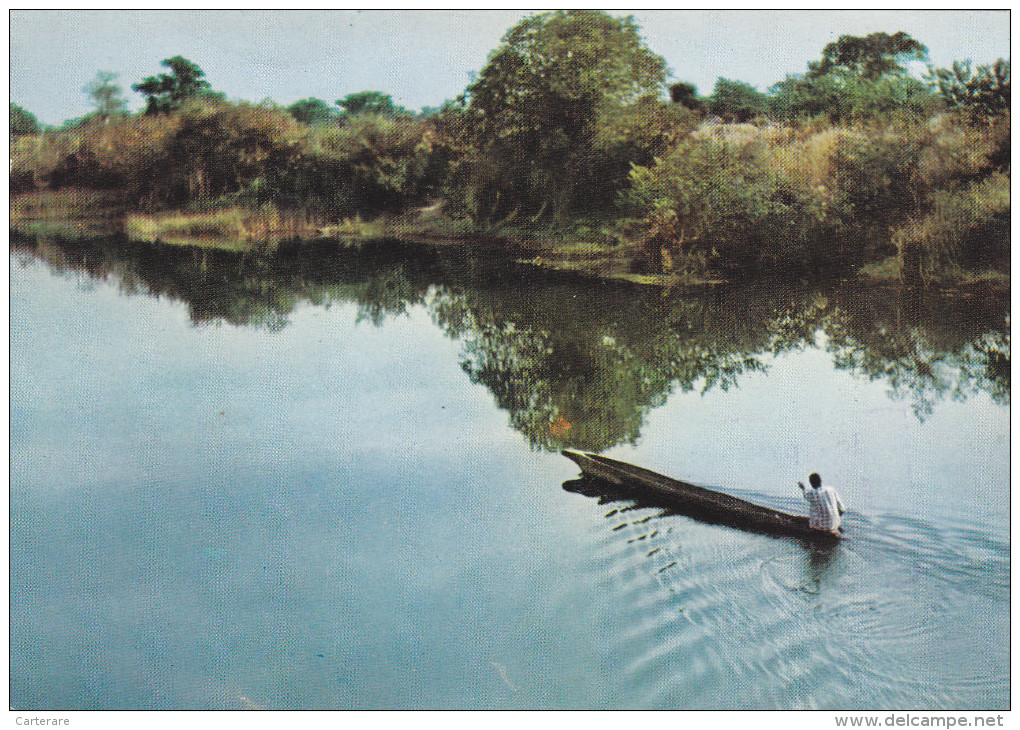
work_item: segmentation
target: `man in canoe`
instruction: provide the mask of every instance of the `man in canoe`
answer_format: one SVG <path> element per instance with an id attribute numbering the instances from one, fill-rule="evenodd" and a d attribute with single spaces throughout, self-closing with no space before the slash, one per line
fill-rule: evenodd
<path id="1" fill-rule="evenodd" d="M 829 486 L 823 486 L 819 474 L 811 473 L 809 479 L 812 489 L 807 489 L 801 481 L 798 484 L 809 504 L 809 524 L 812 529 L 817 529 L 839 534 L 841 521 L 840 516 L 845 509 L 835 489 Z"/>

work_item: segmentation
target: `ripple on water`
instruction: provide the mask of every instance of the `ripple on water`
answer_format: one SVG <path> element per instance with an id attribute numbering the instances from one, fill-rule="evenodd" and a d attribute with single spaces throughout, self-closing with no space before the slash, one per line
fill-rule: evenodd
<path id="1" fill-rule="evenodd" d="M 606 597 L 599 617 L 606 671 L 614 677 L 622 707 L 665 708 L 817 708 L 846 709 L 926 707 L 948 709 L 1002 707 L 1008 705 L 1008 543 L 975 530 L 955 526 L 941 528 L 919 521 L 887 516 L 848 519 L 849 540 L 830 550 L 812 549 L 797 541 L 756 535 L 619 503 L 605 510 L 606 521 L 592 525 L 591 579 L 598 581 Z"/>

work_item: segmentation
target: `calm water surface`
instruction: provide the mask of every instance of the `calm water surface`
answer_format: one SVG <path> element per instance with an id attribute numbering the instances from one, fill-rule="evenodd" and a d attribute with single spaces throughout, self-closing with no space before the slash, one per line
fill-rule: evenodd
<path id="1" fill-rule="evenodd" d="M 648 708 L 1002 709 L 1009 706 L 1009 303 L 982 296 L 914 298 L 889 290 L 815 289 L 671 293 L 539 275 L 445 255 L 376 248 L 353 253 L 330 244 L 258 256 L 97 240 L 72 242 L 14 237 L 11 248 L 11 707 L 17 710 L 123 709 Z M 831 551 L 709 524 L 576 487 L 577 467 L 556 452 L 565 446 L 591 449 L 785 509 L 804 511 L 795 484 L 817 469 L 848 503 L 847 540 Z"/>

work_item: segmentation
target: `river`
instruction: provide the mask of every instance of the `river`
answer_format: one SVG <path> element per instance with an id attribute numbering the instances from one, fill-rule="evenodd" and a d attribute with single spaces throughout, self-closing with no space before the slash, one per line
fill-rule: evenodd
<path id="1" fill-rule="evenodd" d="M 94 239 L 67 241 L 11 235 L 10 707 L 15 710 L 278 709 L 1001 709 L 1009 707 L 1009 305 L 1008 298 L 837 285 L 666 291 L 551 274 L 445 250 L 386 244 L 353 250 L 329 242 L 254 254 Z M 589 449 L 790 511 L 807 510 L 795 484 L 818 470 L 849 506 L 846 541 L 831 550 L 733 529 L 576 488 L 578 469 L 557 451 L 564 447 Z"/>

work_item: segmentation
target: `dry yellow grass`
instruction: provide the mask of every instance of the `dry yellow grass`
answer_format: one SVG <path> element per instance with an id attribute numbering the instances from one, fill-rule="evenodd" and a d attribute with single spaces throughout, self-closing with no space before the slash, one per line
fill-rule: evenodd
<path id="1" fill-rule="evenodd" d="M 42 190 L 10 197 L 10 223 L 28 220 L 61 219 L 85 219 L 109 217 L 120 213 L 117 197 L 107 192 L 83 188 L 67 188 L 58 190 Z"/>
<path id="2" fill-rule="evenodd" d="M 249 211 L 238 208 L 230 208 L 211 212 L 199 213 L 177 212 L 153 215 L 132 214 L 125 217 L 125 232 L 131 239 L 150 242 L 187 243 L 205 243 L 220 241 L 227 243 L 273 244 L 288 240 L 313 238 L 319 236 L 319 229 L 314 221 L 297 212 L 284 213 L 276 210 L 262 211 Z"/>
<path id="3" fill-rule="evenodd" d="M 849 142 L 863 139 L 863 134 L 851 129 L 839 127 L 818 131 L 797 129 L 783 125 L 723 124 L 704 124 L 690 135 L 695 139 L 705 139 L 720 142 L 729 148 L 741 150 L 754 154 L 784 182 L 784 187 L 803 195 L 825 193 L 824 189 L 831 179 L 832 165 L 837 150 Z"/>
<path id="4" fill-rule="evenodd" d="M 785 143 L 771 145 L 765 149 L 766 162 L 779 177 L 786 182 L 789 188 L 804 193 L 822 193 L 831 179 L 832 165 L 836 152 L 844 145 L 854 140 L 862 138 L 861 134 L 845 128 L 832 128 L 803 137 L 792 137 Z"/>

